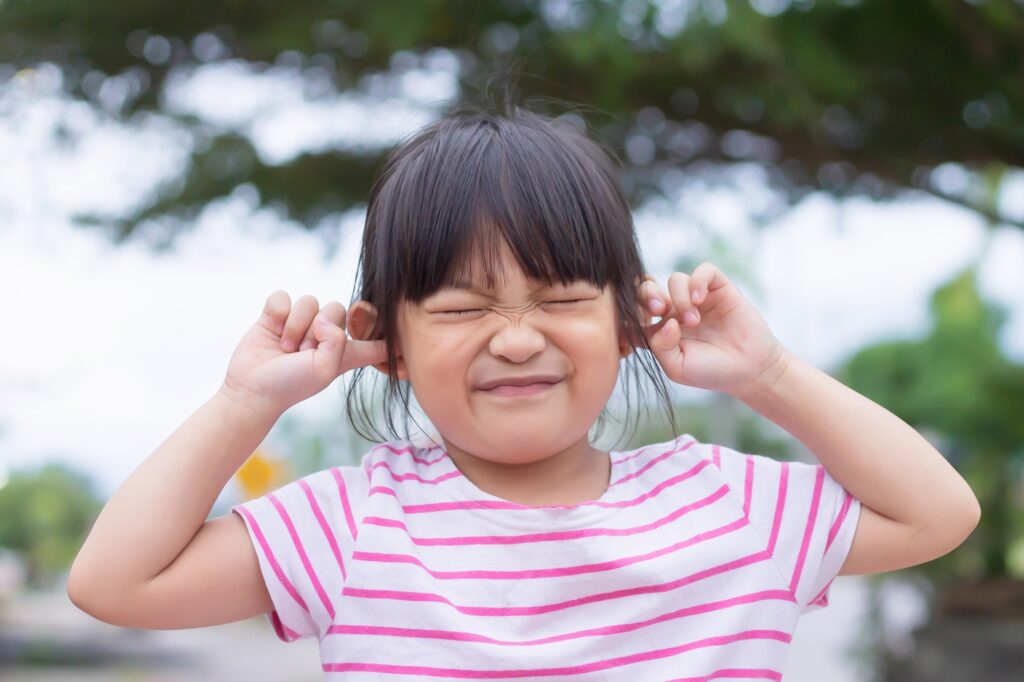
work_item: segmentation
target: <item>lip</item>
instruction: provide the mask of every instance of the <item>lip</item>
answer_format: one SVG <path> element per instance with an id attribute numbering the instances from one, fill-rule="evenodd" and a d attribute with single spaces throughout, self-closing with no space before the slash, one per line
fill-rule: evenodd
<path id="1" fill-rule="evenodd" d="M 477 386 L 479 390 L 489 391 L 501 387 L 524 387 L 536 384 L 544 384 L 553 385 L 563 381 L 562 377 L 551 375 L 529 375 L 517 377 L 513 376 L 489 380 Z"/>
<path id="2" fill-rule="evenodd" d="M 531 384 L 521 385 L 502 385 L 489 389 L 483 390 L 484 393 L 495 396 L 518 397 L 530 396 L 547 392 L 555 387 L 559 382 L 536 382 Z"/>

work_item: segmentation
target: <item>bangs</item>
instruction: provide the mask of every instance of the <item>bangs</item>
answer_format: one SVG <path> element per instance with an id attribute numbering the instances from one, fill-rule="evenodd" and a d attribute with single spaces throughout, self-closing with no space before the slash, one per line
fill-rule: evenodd
<path id="1" fill-rule="evenodd" d="M 381 190 L 377 228 L 383 250 L 394 255 L 392 277 L 387 277 L 401 296 L 415 303 L 444 287 L 466 285 L 480 276 L 491 289 L 508 274 L 501 271 L 501 242 L 507 244 L 526 277 L 549 284 L 586 280 L 602 289 L 610 283 L 620 286 L 625 273 L 634 269 L 621 262 L 629 256 L 616 246 L 633 235 L 632 217 L 627 200 L 616 181 L 611 166 L 595 145 L 580 144 L 581 134 L 568 123 L 543 123 L 527 115 L 514 122 L 477 116 L 442 120 L 423 142 L 396 163 Z"/>

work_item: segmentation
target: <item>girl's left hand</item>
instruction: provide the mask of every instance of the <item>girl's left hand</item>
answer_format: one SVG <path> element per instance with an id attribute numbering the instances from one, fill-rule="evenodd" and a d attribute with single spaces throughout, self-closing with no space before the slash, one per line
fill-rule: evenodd
<path id="1" fill-rule="evenodd" d="M 669 277 L 667 294 L 649 274 L 640 287 L 641 300 L 650 318 L 660 316 L 661 320 L 646 327 L 647 340 L 656 358 L 668 377 L 677 383 L 726 393 L 741 398 L 760 387 L 768 376 L 776 376 L 780 366 L 787 358 L 787 351 L 775 337 L 759 313 L 728 278 L 710 262 L 702 262 L 690 276 L 676 271 Z"/>

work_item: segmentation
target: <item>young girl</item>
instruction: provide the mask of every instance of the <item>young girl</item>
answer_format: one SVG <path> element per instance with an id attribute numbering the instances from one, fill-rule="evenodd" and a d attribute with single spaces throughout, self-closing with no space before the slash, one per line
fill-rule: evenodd
<path id="1" fill-rule="evenodd" d="M 786 651 L 800 614 L 828 605 L 829 584 L 839 574 L 876 572 L 924 562 L 957 546 L 976 521 L 973 494 L 942 457 L 901 420 L 789 354 L 730 280 L 710 262 L 670 277 L 665 288 L 644 274 L 627 201 L 606 152 L 570 124 L 515 108 L 499 113 L 466 108 L 428 126 L 389 157 L 370 195 L 356 300 L 350 308 L 276 290 L 232 356 L 221 388 L 139 467 L 109 500 L 77 557 L 69 578 L 68 593 L 76 605 L 106 622 L 145 629 L 211 626 L 265 613 L 281 641 L 318 637 L 324 673 L 355 680 L 443 678 L 613 680 L 781 679 Z M 632 450 L 604 452 L 590 444 L 624 362 L 645 366 L 668 407 L 663 380 L 733 394 L 801 438 L 828 466 L 787 462 L 701 442 L 687 434 Z M 206 521 L 219 492 L 284 411 L 353 370 L 347 410 L 353 423 L 367 420 L 358 379 L 371 367 L 387 380 L 387 435 L 359 464 L 318 471 Z M 437 436 L 409 435 L 409 388 Z M 393 418 L 397 398 L 405 429 L 396 434 Z"/>

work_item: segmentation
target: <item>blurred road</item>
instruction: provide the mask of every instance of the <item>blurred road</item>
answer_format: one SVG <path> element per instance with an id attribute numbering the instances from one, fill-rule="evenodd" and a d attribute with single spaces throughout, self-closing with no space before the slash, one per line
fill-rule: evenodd
<path id="1" fill-rule="evenodd" d="M 277 640 L 264 616 L 219 626 L 182 630 L 137 630 L 121 628 L 98 621 L 74 607 L 64 590 L 51 592 L 20 594 L 0 612 L 0 646 L 11 647 L 10 638 L 61 641 L 61 650 L 98 654 L 127 655 L 135 662 L 112 665 L 102 664 L 35 667 L 22 667 L 12 670 L 0 668 L 0 678 L 8 682 L 189 682 L 268 681 L 323 682 L 316 638 L 286 644 Z"/>

